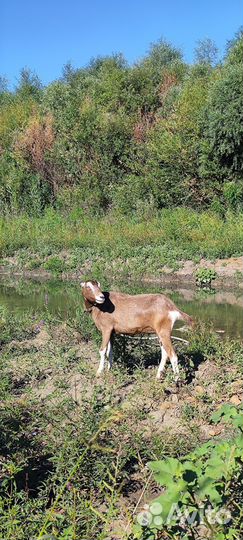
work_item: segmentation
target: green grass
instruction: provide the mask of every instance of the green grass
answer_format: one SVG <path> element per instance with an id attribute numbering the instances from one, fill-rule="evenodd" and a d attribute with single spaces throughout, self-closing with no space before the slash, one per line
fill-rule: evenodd
<path id="1" fill-rule="evenodd" d="M 162 459 L 170 456 L 181 457 L 198 446 L 202 439 L 201 429 L 208 425 L 210 416 L 219 405 L 228 401 L 233 393 L 242 392 L 242 385 L 236 388 L 242 378 L 242 345 L 236 341 L 221 341 L 207 328 L 201 325 L 190 338 L 190 348 L 181 348 L 179 354 L 183 383 L 176 404 L 168 392 L 172 384 L 172 372 L 169 365 L 163 382 L 159 383 L 155 380 L 156 367 L 147 369 L 158 362 L 159 350 L 143 344 L 138 347 L 128 342 L 125 359 L 122 353 L 122 344 L 116 340 L 114 369 L 98 381 L 94 376 L 98 361 L 97 335 L 89 318 L 80 311 L 64 324 L 40 312 L 14 316 L 2 309 L 1 316 L 1 358 L 0 447 L 1 478 L 0 493 L 0 538 L 15 540 L 39 539 L 48 534 L 59 540 L 103 540 L 110 538 L 125 540 L 134 538 L 132 530 L 138 511 L 136 505 L 142 493 L 141 505 L 159 494 L 159 488 L 150 475 L 147 465 L 148 461 Z M 204 386 L 202 395 L 195 392 L 195 383 Z M 230 437 L 230 432 L 223 429 L 222 436 Z"/>
<path id="2" fill-rule="evenodd" d="M 134 277 L 146 274 L 161 275 L 164 265 L 177 269 L 179 261 L 190 259 L 197 261 L 202 257 L 209 259 L 230 257 L 242 254 L 243 234 L 243 222 L 242 215 L 230 213 L 224 219 L 214 213 L 205 211 L 200 213 L 189 209 L 179 208 L 171 210 L 163 210 L 149 221 L 139 221 L 111 214 L 101 218 L 79 217 L 75 213 L 65 216 L 51 209 L 47 211 L 44 216 L 37 218 L 30 218 L 26 216 L 19 216 L 0 219 L 0 258 L 16 255 L 16 265 L 31 269 L 43 268 L 58 274 L 82 269 L 88 273 L 128 276 Z"/>

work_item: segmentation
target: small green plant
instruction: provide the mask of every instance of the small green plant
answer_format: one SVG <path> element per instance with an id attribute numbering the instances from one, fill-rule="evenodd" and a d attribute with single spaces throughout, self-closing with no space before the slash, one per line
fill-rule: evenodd
<path id="1" fill-rule="evenodd" d="M 217 272 L 215 270 L 208 268 L 199 268 L 195 273 L 196 281 L 197 285 L 202 286 L 210 286 L 213 280 L 215 280 L 217 276 Z"/>
<path id="2" fill-rule="evenodd" d="M 38 258 L 32 258 L 27 264 L 28 269 L 33 270 L 40 267 L 41 265 L 41 260 Z"/>
<path id="3" fill-rule="evenodd" d="M 44 264 L 44 268 L 47 270 L 49 270 L 55 274 L 61 274 L 65 269 L 65 262 L 57 256 L 52 256 L 54 257 L 50 257 Z"/>
<path id="4" fill-rule="evenodd" d="M 220 420 L 231 423 L 240 432 L 232 440 L 210 441 L 204 444 L 189 454 L 180 459 L 170 457 L 164 460 L 150 462 L 149 466 L 152 471 L 157 482 L 165 489 L 164 493 L 153 501 L 146 512 L 141 512 L 138 517 L 139 525 L 134 527 L 138 538 L 160 538 L 157 533 L 162 530 L 164 534 L 163 538 L 182 538 L 188 540 L 201 537 L 200 529 L 203 524 L 205 537 L 215 540 L 235 540 L 241 536 L 243 510 L 242 506 L 243 456 L 243 410 L 227 404 L 211 416 L 211 421 L 217 424 Z M 146 536 L 148 530 L 152 535 Z"/>
<path id="5" fill-rule="evenodd" d="M 237 183 L 233 181 L 225 182 L 225 183 L 223 187 L 223 194 L 227 204 L 230 209 L 234 210 L 238 208 L 236 207 L 241 207 L 243 198 L 243 192 L 242 185 L 241 183 Z"/>
<path id="6" fill-rule="evenodd" d="M 186 403 L 183 408 L 182 413 L 183 417 L 185 420 L 185 421 L 189 422 L 195 418 L 196 416 L 196 411 L 197 413 L 195 406 L 194 406 L 190 404 Z"/>
<path id="7" fill-rule="evenodd" d="M 242 272 L 238 270 L 236 270 L 234 276 L 237 282 L 240 283 L 242 282 L 243 276 L 243 272 Z"/>

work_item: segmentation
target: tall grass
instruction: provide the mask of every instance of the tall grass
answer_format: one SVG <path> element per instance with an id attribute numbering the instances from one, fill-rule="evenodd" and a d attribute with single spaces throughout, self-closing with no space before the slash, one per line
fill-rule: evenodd
<path id="1" fill-rule="evenodd" d="M 102 217 L 86 217 L 75 212 L 68 215 L 64 215 L 50 208 L 42 217 L 31 218 L 24 215 L 5 218 L 0 218 L 0 254 L 1 258 L 14 254 L 17 250 L 29 248 L 33 253 L 46 253 L 50 255 L 63 249 L 76 251 L 83 254 L 83 258 L 101 258 L 107 261 L 115 260 L 140 259 L 141 265 L 145 260 L 153 268 L 168 263 L 178 262 L 178 260 L 192 259 L 204 257 L 211 259 L 219 257 L 223 258 L 242 254 L 243 236 L 243 214 L 228 213 L 224 219 L 217 214 L 210 211 L 198 212 L 183 208 L 162 210 L 157 216 L 152 216 L 150 221 L 132 219 L 128 220 L 122 216 L 109 215 Z"/>

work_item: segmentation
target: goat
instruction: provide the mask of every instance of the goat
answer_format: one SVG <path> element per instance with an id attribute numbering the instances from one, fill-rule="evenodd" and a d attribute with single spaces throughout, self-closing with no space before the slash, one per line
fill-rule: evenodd
<path id="1" fill-rule="evenodd" d="M 81 284 L 86 310 L 91 313 L 92 318 L 97 328 L 102 334 L 102 342 L 100 350 L 100 364 L 97 372 L 97 376 L 101 375 L 105 367 L 105 356 L 108 360 L 108 369 L 111 368 L 113 359 L 111 341 L 112 334 L 125 334 L 130 335 L 156 333 L 159 339 L 161 348 L 161 359 L 157 373 L 157 379 L 160 379 L 166 363 L 169 356 L 176 382 L 179 377 L 178 359 L 171 342 L 171 334 L 173 326 L 176 320 L 181 319 L 185 321 L 191 326 L 193 326 L 193 320 L 190 316 L 183 312 L 168 298 L 161 294 L 147 294 L 131 295 L 118 292 L 102 292 L 98 281 L 94 280 L 89 280 Z"/>

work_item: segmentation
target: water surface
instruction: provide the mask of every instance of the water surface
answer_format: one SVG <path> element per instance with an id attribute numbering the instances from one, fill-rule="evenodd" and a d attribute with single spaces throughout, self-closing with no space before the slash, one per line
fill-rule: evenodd
<path id="1" fill-rule="evenodd" d="M 214 329 L 218 331 L 223 335 L 232 337 L 243 338 L 243 291 L 239 290 L 210 292 L 190 288 L 162 287 L 157 284 L 144 284 L 138 283 L 127 282 L 112 285 L 111 289 L 130 293 L 155 292 L 165 293 L 168 296 L 177 304 L 179 308 L 191 315 L 204 321 L 212 323 Z M 75 314 L 76 310 L 83 306 L 80 286 L 76 283 L 70 283 L 58 281 L 54 281 L 40 282 L 32 280 L 22 281 L 11 280 L 1 277 L 0 282 L 0 307 L 2 306 L 13 312 L 22 312 L 31 309 L 44 311 L 45 310 L 51 314 L 64 319 Z"/>

